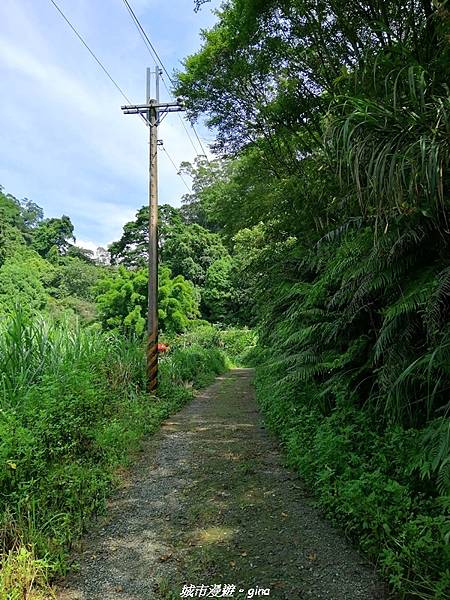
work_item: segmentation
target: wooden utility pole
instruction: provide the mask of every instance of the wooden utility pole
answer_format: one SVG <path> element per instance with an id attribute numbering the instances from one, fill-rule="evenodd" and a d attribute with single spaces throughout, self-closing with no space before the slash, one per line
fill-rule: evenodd
<path id="1" fill-rule="evenodd" d="M 148 322 L 147 357 L 147 374 L 148 390 L 152 392 L 156 390 L 158 378 L 158 190 L 157 155 L 158 133 L 158 112 L 156 107 L 159 102 L 157 85 L 156 101 L 150 98 L 150 70 L 147 68 L 147 101 L 149 107 L 147 118 L 150 125 L 149 140 L 149 230 L 148 263 L 149 278 L 148 283 Z M 159 82 L 159 68 L 155 68 L 155 81 Z"/>
<path id="2" fill-rule="evenodd" d="M 174 103 L 159 103 L 159 79 L 161 72 L 158 66 L 155 66 L 155 99 L 151 99 L 151 76 L 150 69 L 147 69 L 146 93 L 146 104 L 140 105 L 122 106 L 123 114 L 138 114 L 143 116 L 150 130 L 149 151 L 149 226 L 148 267 L 149 276 L 148 287 L 148 318 L 147 359 L 147 388 L 150 393 L 156 392 L 158 381 L 158 167 L 157 163 L 158 151 L 158 127 L 162 116 L 168 113 L 184 110 L 181 99 Z"/>

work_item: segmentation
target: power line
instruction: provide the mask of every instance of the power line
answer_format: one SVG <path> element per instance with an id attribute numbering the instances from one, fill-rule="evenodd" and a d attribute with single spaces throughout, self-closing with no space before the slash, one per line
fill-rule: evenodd
<path id="1" fill-rule="evenodd" d="M 194 149 L 194 150 L 198 156 L 198 152 L 194 144 L 191 136 L 189 132 L 181 115 L 178 115 L 184 129 L 188 137 L 190 142 Z M 196 137 L 200 147 L 203 154 L 207 159 L 208 160 L 206 152 L 195 128 L 192 123 L 188 122 L 193 131 Z M 170 91 L 164 78 L 162 78 L 163 83 L 166 89 L 171 96 L 171 91 Z"/>
<path id="2" fill-rule="evenodd" d="M 130 105 L 131 102 L 128 97 L 123 90 L 111 75 L 104 65 L 89 46 L 85 40 L 71 22 L 54 0 L 50 0 L 50 1 L 58 12 L 74 33 L 79 40 L 88 51 L 92 57 L 100 67 L 122 96 Z M 147 127 L 148 123 L 143 115 L 140 115 Z"/>
<path id="3" fill-rule="evenodd" d="M 170 81 L 173 85 L 173 81 L 170 76 L 154 46 L 151 42 L 130 4 L 127 0 L 122 0 L 131 17 L 132 21 L 136 28 L 148 51 L 153 60 L 154 60 L 160 64 Z M 179 113 L 178 116 L 185 132 L 193 148 L 194 152 L 198 155 L 198 151 L 187 128 L 183 119 Z M 169 95 L 172 96 L 172 93 L 167 84 L 164 78 L 162 78 L 163 83 Z M 202 150 L 204 152 L 203 147 Z"/>
<path id="4" fill-rule="evenodd" d="M 177 172 L 178 176 L 180 177 L 189 193 L 192 193 L 192 191 L 189 187 L 184 178 L 177 167 L 174 161 L 164 146 L 163 144 L 161 147 L 162 149 L 166 154 L 168 158 Z"/>
<path id="5" fill-rule="evenodd" d="M 178 115 L 179 118 L 185 132 L 194 150 L 197 155 L 199 154 L 197 149 L 187 128 L 184 121 L 182 116 L 180 115 Z"/>
<path id="6" fill-rule="evenodd" d="M 183 119 L 180 114 L 178 114 L 179 118 L 193 148 L 197 155 L 199 154 L 195 146 Z M 196 137 L 200 147 L 203 154 L 206 158 L 208 160 L 206 152 L 203 145 L 193 124 L 190 121 L 189 124 L 194 133 Z M 173 95 L 167 84 L 164 78 L 162 78 L 163 83 L 169 95 Z M 173 80 L 169 77 L 170 82 L 173 84 Z"/>
<path id="7" fill-rule="evenodd" d="M 198 141 L 202 150 L 203 154 L 206 158 L 206 159 L 209 164 L 209 160 L 208 158 L 205 150 L 199 136 L 195 127 L 194 127 L 192 123 L 191 126 Z"/>
<path id="8" fill-rule="evenodd" d="M 187 128 L 183 119 L 179 113 L 178 112 L 178 116 L 182 125 L 191 144 L 194 150 L 194 151 L 197 155 L 199 154 L 197 149 Z M 169 94 L 170 95 L 171 95 L 171 91 L 170 91 L 166 82 L 164 78 L 162 76 L 162 79 L 164 86 Z"/>
<path id="9" fill-rule="evenodd" d="M 127 0 L 123 0 L 124 3 L 130 14 L 135 25 L 140 32 L 142 38 L 146 40 L 146 44 L 153 53 L 159 63 L 166 74 L 170 82 L 173 84 L 173 80 L 172 80 L 170 75 L 155 48 L 141 24 L 139 20 L 134 11 Z"/>
<path id="10" fill-rule="evenodd" d="M 128 0 L 123 0 L 123 1 L 131 17 L 133 22 L 139 33 L 147 49 L 154 60 L 159 63 L 171 84 L 174 85 L 174 82 L 170 74 L 165 66 L 156 49 L 149 38 Z M 202 152 L 205 157 L 208 160 L 206 151 L 198 134 L 193 124 L 191 122 L 190 126 L 193 130 Z M 193 146 L 195 152 L 198 156 L 198 152 L 180 114 L 179 116 L 180 120 L 192 146 Z M 170 96 L 172 93 L 163 77 L 163 83 Z"/>
<path id="11" fill-rule="evenodd" d="M 147 40 L 145 35 L 145 31 L 141 28 L 139 22 L 135 19 L 135 15 L 130 5 L 124 0 L 125 7 L 126 7 L 131 17 L 132 21 L 136 28 L 140 36 L 147 48 L 147 49 L 155 62 L 160 62 L 157 56 L 153 51 L 152 47 Z"/>
<path id="12" fill-rule="evenodd" d="M 50 1 L 77 37 L 100 67 L 122 96 L 130 105 L 131 102 L 125 93 L 122 89 L 114 79 L 106 68 L 100 60 L 92 50 L 84 39 L 81 35 L 73 25 L 54 0 L 50 0 Z"/>
<path id="13" fill-rule="evenodd" d="M 71 22 L 54 0 L 50 0 L 50 1 L 58 12 L 74 33 L 79 40 L 88 51 L 92 57 L 101 68 L 108 78 L 113 84 L 128 104 L 132 103 L 124 91 L 114 79 L 106 68 Z M 190 193 L 191 191 L 178 169 L 165 148 L 163 148 L 173 165 L 177 173 Z M 147 120 L 141 113 L 141 117 L 146 125 L 147 126 L 149 125 Z"/>

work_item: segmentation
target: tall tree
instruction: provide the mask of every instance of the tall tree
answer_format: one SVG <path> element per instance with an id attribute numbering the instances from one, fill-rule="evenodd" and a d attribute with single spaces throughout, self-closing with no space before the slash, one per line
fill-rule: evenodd
<path id="1" fill-rule="evenodd" d="M 162 262 L 170 268 L 175 275 L 182 275 L 198 286 L 202 286 L 205 281 L 207 270 L 216 260 L 228 254 L 219 235 L 211 232 L 197 224 L 171 227 L 161 253 Z"/>
<path id="2" fill-rule="evenodd" d="M 70 240 L 74 241 L 74 227 L 69 217 L 64 215 L 60 218 L 49 218 L 42 221 L 34 228 L 32 245 L 40 255 L 46 257 L 54 247 L 59 254 L 65 254 L 71 246 Z"/>
<path id="3" fill-rule="evenodd" d="M 137 268 L 146 266 L 148 253 L 148 240 L 149 218 L 148 206 L 144 206 L 137 212 L 134 220 L 126 223 L 123 228 L 123 233 L 121 239 L 109 245 L 109 249 L 112 264 L 122 264 L 130 268 Z M 183 219 L 179 209 L 167 204 L 158 207 L 159 222 L 158 227 L 159 243 L 160 249 L 163 245 L 172 228 L 181 225 Z"/>

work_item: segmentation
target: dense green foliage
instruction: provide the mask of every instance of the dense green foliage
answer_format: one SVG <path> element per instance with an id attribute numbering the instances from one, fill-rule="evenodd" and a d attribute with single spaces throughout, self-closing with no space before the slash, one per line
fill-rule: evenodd
<path id="1" fill-rule="evenodd" d="M 123 267 L 119 267 L 118 271 L 112 272 L 111 275 L 100 280 L 96 289 L 97 294 L 96 299 L 100 320 L 106 329 L 114 329 L 126 334 L 136 334 L 141 336 L 146 331 L 146 321 L 148 294 L 148 274 L 146 269 L 127 270 Z M 162 331 L 182 333 L 199 314 L 198 302 L 193 284 L 181 275 L 172 278 L 170 269 L 166 267 L 161 267 L 158 276 L 159 280 L 158 291 L 159 324 Z"/>
<path id="2" fill-rule="evenodd" d="M 104 260 L 105 250 L 97 258 L 89 251 L 72 244 L 74 232 L 72 223 L 68 217 L 44 219 L 42 210 L 29 200 L 19 201 L 12 196 L 0 193 L 0 313 L 13 313 L 18 306 L 29 314 L 47 313 L 59 319 L 70 314 L 88 324 L 98 320 L 105 328 L 141 335 L 146 327 L 147 280 L 146 261 L 148 242 L 148 209 L 144 207 L 137 212 L 135 220 L 125 224 L 122 238 L 109 247 L 110 264 Z M 238 323 L 243 321 L 239 308 L 239 294 L 233 273 L 238 263 L 233 260 L 220 235 L 186 219 L 182 210 L 164 204 L 160 209 L 160 241 L 161 263 L 159 274 L 159 317 L 162 331 L 182 332 L 199 316 L 218 323 Z"/>
<path id="3" fill-rule="evenodd" d="M 326 516 L 357 541 L 367 554 L 389 577 L 390 583 L 410 597 L 447 598 L 450 587 L 450 574 L 448 567 L 450 559 L 449 530 L 446 512 L 449 507 L 448 497 L 430 497 L 420 475 L 420 466 L 423 462 L 421 433 L 413 428 L 405 429 L 393 423 L 381 430 L 376 416 L 357 408 L 344 388 L 336 398 L 337 407 L 326 415 L 317 401 L 318 387 L 304 384 L 301 390 L 292 384 L 279 385 L 278 381 L 285 377 L 285 369 L 277 368 L 268 373 L 258 369 L 257 390 L 268 424 L 280 437 L 285 448 L 290 466 L 298 469 L 317 497 Z"/>
<path id="4" fill-rule="evenodd" d="M 64 216 L 59 219 L 55 218 L 46 219 L 40 222 L 36 227 L 33 233 L 33 246 L 41 256 L 48 256 L 52 251 L 60 254 L 67 252 L 70 246 L 69 239 L 74 239 L 73 233 L 74 229 L 69 217 Z"/>
<path id="5" fill-rule="evenodd" d="M 195 193 L 184 198 L 185 204 L 180 210 L 165 204 L 159 207 L 159 243 L 161 264 L 169 268 L 176 281 L 181 282 L 180 276 L 194 284 L 199 303 L 199 309 L 202 317 L 212 322 L 234 324 L 248 324 L 248 307 L 251 295 L 249 291 L 243 293 L 241 289 L 240 272 L 241 256 L 231 248 L 227 248 L 224 236 L 216 232 L 212 220 L 205 222 L 203 208 L 198 215 L 195 206 L 201 206 Z M 142 207 L 137 213 L 135 219 L 125 224 L 121 239 L 110 246 L 112 262 L 136 271 L 145 267 L 146 255 L 148 244 L 148 208 Z M 200 159 L 195 166 L 186 163 L 183 168 L 188 169 L 194 180 L 194 190 L 207 194 L 209 190 L 208 186 L 215 178 L 214 164 L 207 168 Z M 188 316 L 198 312 L 187 307 L 186 314 Z M 165 308 L 161 316 L 164 320 Z M 181 328 L 186 329 L 186 321 Z"/>
<path id="6" fill-rule="evenodd" d="M 19 201 L 11 195 L 0 194 L 0 597 L 11 600 L 27 597 L 38 599 L 47 597 L 49 579 L 66 569 L 68 552 L 90 518 L 104 508 L 106 498 L 116 478 L 117 467 L 128 463 L 143 436 L 155 432 L 161 421 L 191 398 L 193 389 L 206 385 L 233 362 L 238 363 L 253 340 L 252 332 L 236 329 L 222 330 L 200 320 L 201 290 L 210 293 L 203 301 L 204 310 L 223 323 L 230 315 L 228 280 L 230 257 L 218 234 L 185 222 L 180 210 L 167 206 L 161 207 L 161 247 L 165 253 L 159 272 L 159 322 L 162 339 L 170 345 L 170 353 L 161 358 L 158 397 L 149 398 L 145 390 L 145 342 L 148 278 L 145 266 L 147 209 L 140 210 L 135 221 L 125 225 L 122 239 L 110 247 L 113 265 L 109 265 L 103 250 L 97 259 L 91 252 L 72 244 L 74 232 L 69 217 L 44 219 L 43 211 L 29 200 Z"/>
<path id="7" fill-rule="evenodd" d="M 0 359 L 2 366 L 0 377 L 0 550 L 3 569 L 0 576 L 0 597 L 19 597 L 26 572 L 24 563 L 33 569 L 41 567 L 42 583 L 52 572 L 64 570 L 70 545 L 80 534 L 88 518 L 103 508 L 117 467 L 126 463 L 142 436 L 154 432 L 162 420 L 192 398 L 192 388 L 207 384 L 228 367 L 228 359 L 217 343 L 206 348 L 197 342 L 195 336 L 177 343 L 177 348 L 161 361 L 159 397 L 150 402 L 145 390 L 145 363 L 144 344 L 130 341 L 114 333 L 103 333 L 96 327 L 81 329 L 65 324 L 57 325 L 42 319 L 32 320 L 20 313 L 2 323 L 0 333 Z M 33 561 L 33 557 L 45 558 L 45 564 Z"/>
<path id="8" fill-rule="evenodd" d="M 260 350 L 253 356 L 259 365 L 258 392 L 268 420 L 284 441 L 289 459 L 314 487 L 328 515 L 348 532 L 379 565 L 396 591 L 407 598 L 447 598 L 450 585 L 450 437 L 448 391 L 450 383 L 449 188 L 450 76 L 449 15 L 447 2 L 340 2 L 333 0 L 230 0 L 222 6 L 217 25 L 204 33 L 201 51 L 187 58 L 178 76 L 176 93 L 185 96 L 192 119 L 204 114 L 217 132 L 217 159 L 209 165 L 199 162 L 194 173 L 194 193 L 186 199 L 185 213 L 200 216 L 204 224 L 222 232 L 238 273 L 236 289 L 252 301 L 251 318 L 259 324 Z"/>
<path id="9" fill-rule="evenodd" d="M 450 436 L 448 391 L 450 387 L 450 251 L 449 235 L 450 81 L 450 13 L 447 1 L 232 0 L 225 0 L 213 29 L 203 32 L 203 48 L 185 60 L 183 71 L 176 74 L 176 94 L 185 97 L 190 118 L 204 116 L 217 134 L 215 158 L 181 166 L 192 179 L 192 193 L 185 196 L 182 208 L 160 207 L 161 324 L 172 351 L 162 365 L 162 381 L 171 381 L 170 398 L 185 398 L 184 381 L 199 385 L 224 366 L 219 348 L 233 349 L 237 362 L 252 359 L 257 366 L 258 395 L 270 427 L 280 435 L 290 461 L 314 489 L 327 515 L 361 545 L 402 598 L 447 599 L 450 586 Z M 110 249 L 112 265 L 104 265 L 70 243 L 74 234 L 69 217 L 46 219 L 35 203 L 0 194 L 0 313 L 13 315 L 19 302 L 22 316 L 5 324 L 1 352 L 16 357 L 5 364 L 2 382 L 8 409 L 4 413 L 4 482 L 9 500 L 2 510 L 25 539 L 34 492 L 47 513 L 66 515 L 49 538 L 38 528 L 37 545 L 57 553 L 105 494 L 112 466 L 156 418 L 151 415 L 164 400 L 150 408 L 140 400 L 140 349 L 121 335 L 139 336 L 145 329 L 147 209 L 142 207 Z M 122 428 L 110 430 L 104 420 L 111 414 L 137 422 L 129 440 L 122 439 Z M 56 321 L 72 320 L 71 328 L 28 325 L 27 319 L 39 312 L 52 314 Z M 93 484 L 71 496 L 91 463 L 100 470 Z M 258 348 L 250 331 L 221 330 L 224 324 L 258 325 Z M 73 328 L 76 314 L 86 323 L 101 322 L 81 332 Z M 75 423 L 63 440 L 60 428 L 68 417 Z M 198 317 L 216 322 L 217 326 L 199 325 Z M 59 480 L 67 483 L 68 496 L 57 488 Z M 23 387 L 31 376 L 37 378 L 35 388 Z M 43 398 L 41 413 L 35 398 L 38 389 Z M 11 564 L 28 558 L 15 552 Z M 10 431 L 20 431 L 17 448 Z M 71 511 L 65 502 L 81 502 Z M 5 537 L 8 549 L 18 543 Z M 61 331 L 73 332 L 62 342 Z M 104 401 L 111 388 L 111 406 Z"/>
<path id="10" fill-rule="evenodd" d="M 0 599 L 48 598 L 48 580 L 67 569 L 68 553 L 91 516 L 102 510 L 116 476 L 117 468 L 128 463 L 143 436 L 153 433 L 164 419 L 192 398 L 194 389 L 209 384 L 215 376 L 243 358 L 247 344 L 253 343 L 253 334 L 246 330 L 223 330 L 199 319 L 200 311 L 223 323 L 230 319 L 232 309 L 228 284 L 231 258 L 219 235 L 185 220 L 180 210 L 166 205 L 161 208 L 160 241 L 163 261 L 159 269 L 159 321 L 161 337 L 171 348 L 160 360 L 158 398 L 145 393 L 145 339 L 147 308 L 148 276 L 145 268 L 147 209 L 140 210 L 135 221 L 125 225 L 122 239 L 110 247 L 111 265 L 104 250 L 96 255 L 74 245 L 74 230 L 69 217 L 44 219 L 43 210 L 29 200 L 20 201 L 0 191 Z"/>
<path id="11" fill-rule="evenodd" d="M 207 349 L 220 348 L 230 359 L 237 366 L 245 366 L 251 358 L 252 354 L 256 349 L 257 339 L 255 332 L 247 328 L 240 328 L 213 326 L 206 322 L 198 322 L 195 327 L 185 333 L 181 336 L 171 337 L 163 337 L 171 346 L 176 348 L 197 345 Z"/>
<path id="12" fill-rule="evenodd" d="M 0 191 L 0 315 L 13 313 L 17 307 L 31 315 L 43 312 L 65 318 L 69 315 L 78 317 L 85 322 L 92 322 L 95 318 L 94 285 L 105 275 L 106 267 L 95 261 L 90 252 L 74 245 L 70 241 L 73 237 L 73 225 L 68 217 L 44 219 L 42 209 L 28 199 L 20 201 L 10 195 L 6 195 Z"/>

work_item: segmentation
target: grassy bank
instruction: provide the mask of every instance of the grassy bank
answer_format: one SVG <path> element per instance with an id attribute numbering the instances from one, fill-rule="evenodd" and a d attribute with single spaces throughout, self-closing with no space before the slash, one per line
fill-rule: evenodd
<path id="1" fill-rule="evenodd" d="M 423 433 L 413 428 L 405 429 L 397 425 L 382 427 L 373 414 L 354 406 L 349 398 L 343 394 L 338 400 L 335 409 L 326 414 L 321 411 L 316 401 L 318 390 L 305 383 L 302 387 L 277 383 L 282 377 L 275 367 L 260 366 L 257 370 L 257 395 L 268 425 L 281 439 L 290 466 L 296 469 L 313 490 L 326 516 L 356 542 L 388 579 L 393 589 L 403 598 L 443 600 L 449 598 L 450 582 L 450 544 L 449 495 L 440 495 L 436 484 L 421 475 L 420 460 L 423 443 Z"/>
<path id="2" fill-rule="evenodd" d="M 146 395 L 144 386 L 145 364 L 142 344 L 101 332 L 98 328 L 79 329 L 42 320 L 29 321 L 22 314 L 0 325 L 0 361 L 2 365 L 0 376 L 0 550 L 1 556 L 0 599 L 40 598 L 52 576 L 66 571 L 68 552 L 92 515 L 102 511 L 119 467 L 128 463 L 143 436 L 152 434 L 167 416 L 178 409 L 192 397 L 193 388 L 200 387 L 228 368 L 228 358 L 219 347 L 202 348 L 199 344 L 186 344 L 170 353 L 161 360 L 159 395 L 157 399 Z"/>

